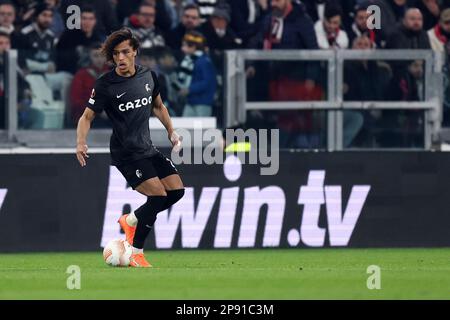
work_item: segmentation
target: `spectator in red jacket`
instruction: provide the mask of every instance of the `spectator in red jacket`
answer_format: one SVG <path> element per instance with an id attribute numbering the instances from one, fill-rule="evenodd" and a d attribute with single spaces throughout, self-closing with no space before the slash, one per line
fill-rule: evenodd
<path id="1" fill-rule="evenodd" d="M 92 92 L 96 79 L 108 70 L 105 59 L 100 52 L 100 44 L 94 44 L 89 48 L 90 66 L 80 69 L 75 75 L 70 90 L 70 99 L 71 103 L 68 122 L 68 126 L 75 127 L 84 110 Z M 105 114 L 103 112 L 96 120 L 96 127 L 109 127 L 109 123 Z"/>

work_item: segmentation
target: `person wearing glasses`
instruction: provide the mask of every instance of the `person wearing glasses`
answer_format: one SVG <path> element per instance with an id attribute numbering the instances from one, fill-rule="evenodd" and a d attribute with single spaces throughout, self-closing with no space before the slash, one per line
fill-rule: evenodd
<path id="1" fill-rule="evenodd" d="M 164 37 L 162 33 L 155 25 L 155 18 L 157 13 L 154 5 L 144 2 L 139 6 L 137 15 L 137 19 L 130 28 L 132 32 L 140 42 L 140 47 L 144 49 L 147 48 L 151 48 L 161 46 L 165 46 L 166 42 Z"/>

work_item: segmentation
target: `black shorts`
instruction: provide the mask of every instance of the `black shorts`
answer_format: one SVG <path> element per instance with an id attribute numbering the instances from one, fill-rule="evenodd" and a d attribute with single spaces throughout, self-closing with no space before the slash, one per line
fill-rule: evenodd
<path id="1" fill-rule="evenodd" d="M 174 174 L 178 174 L 178 172 L 171 160 L 158 151 L 155 155 L 150 157 L 134 161 L 124 165 L 117 166 L 118 170 L 120 171 L 127 181 L 129 185 L 133 188 L 133 190 L 143 182 L 151 178 L 157 177 L 161 179 Z"/>

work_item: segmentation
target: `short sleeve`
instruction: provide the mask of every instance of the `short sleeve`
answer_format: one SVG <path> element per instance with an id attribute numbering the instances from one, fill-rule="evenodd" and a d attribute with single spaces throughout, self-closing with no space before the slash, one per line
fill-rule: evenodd
<path id="1" fill-rule="evenodd" d="M 154 87 L 152 97 L 154 101 L 160 93 L 160 87 L 159 83 L 158 78 L 155 72 L 151 71 L 152 78 L 154 83 Z"/>
<path id="2" fill-rule="evenodd" d="M 97 80 L 93 89 L 90 97 L 88 101 L 88 107 L 97 113 L 101 113 L 106 107 L 108 102 L 108 97 L 106 89 L 102 84 L 101 82 Z"/>

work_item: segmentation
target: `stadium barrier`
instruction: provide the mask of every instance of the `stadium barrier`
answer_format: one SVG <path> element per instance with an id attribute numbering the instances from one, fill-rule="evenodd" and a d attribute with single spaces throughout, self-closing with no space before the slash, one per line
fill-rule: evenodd
<path id="1" fill-rule="evenodd" d="M 441 128 L 443 92 L 443 77 L 442 73 L 443 59 L 442 55 L 431 50 L 375 50 L 228 50 L 225 55 L 224 100 L 225 127 L 239 126 L 246 123 L 249 111 L 311 110 L 318 111 L 326 111 L 326 150 L 330 151 L 346 149 L 343 142 L 344 138 L 344 111 L 397 110 L 412 110 L 424 112 L 423 139 L 423 149 L 430 150 L 433 141 L 437 140 Z M 381 101 L 345 101 L 344 96 L 344 65 L 347 61 L 382 61 L 396 65 L 417 60 L 423 61 L 424 67 L 422 101 L 390 101 L 385 99 Z M 259 99 L 255 101 L 249 100 L 249 82 L 253 80 L 247 74 L 248 66 L 262 62 L 266 63 L 265 68 L 270 70 L 270 81 L 273 77 L 284 78 L 283 86 L 290 83 L 285 79 L 291 77 L 295 79 L 302 70 L 320 62 L 322 77 L 323 94 L 319 97 L 298 100 L 302 94 L 295 95 L 295 99 L 285 96 L 288 91 L 285 87 L 283 97 L 273 97 L 269 100 Z M 290 65 L 278 66 L 273 63 L 290 63 Z M 256 71 L 254 78 L 258 79 L 262 76 Z M 300 65 L 301 62 L 306 62 L 310 65 Z"/>
<path id="2" fill-rule="evenodd" d="M 242 164 L 234 155 L 228 155 L 223 165 L 178 165 L 186 187 L 186 195 L 169 212 L 161 212 L 147 242 L 147 247 L 155 249 L 216 248 L 310 248 L 333 247 L 431 247 L 450 246 L 448 205 L 450 197 L 450 154 L 427 152 L 352 152 L 286 153 L 280 153 L 279 173 L 272 176 L 260 176 L 259 165 Z M 73 153 L 61 154 L 41 153 L 32 154 L 0 154 L 0 252 L 71 251 L 99 250 L 110 239 L 122 237 L 117 220 L 121 214 L 135 209 L 144 202 L 144 197 L 131 190 L 115 167 L 109 165 L 109 155 L 103 150 L 92 150 L 87 168 L 80 168 Z"/>

